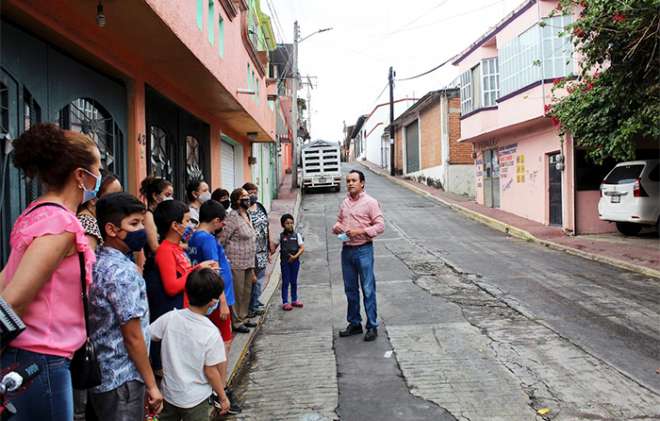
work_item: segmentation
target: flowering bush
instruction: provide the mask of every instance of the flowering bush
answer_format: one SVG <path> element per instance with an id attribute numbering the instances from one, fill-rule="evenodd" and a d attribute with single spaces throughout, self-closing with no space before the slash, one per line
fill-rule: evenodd
<path id="1" fill-rule="evenodd" d="M 634 158 L 635 142 L 644 138 L 660 142 L 660 0 L 561 0 L 556 13 L 570 13 L 579 7 L 579 17 L 568 29 L 566 36 L 571 36 L 581 69 L 577 79 L 555 81 L 553 91 L 554 102 L 546 111 L 555 124 L 560 124 L 560 133 L 570 132 L 578 146 L 587 150 L 589 156 L 597 163 L 608 157 L 624 160 Z M 566 88 L 567 95 L 557 95 L 560 88 Z"/>

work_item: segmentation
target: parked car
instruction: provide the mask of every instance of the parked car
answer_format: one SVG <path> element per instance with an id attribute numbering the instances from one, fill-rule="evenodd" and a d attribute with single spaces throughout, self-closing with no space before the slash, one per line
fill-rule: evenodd
<path id="1" fill-rule="evenodd" d="M 618 163 L 607 175 L 600 186 L 601 195 L 598 206 L 600 220 L 615 222 L 618 231 L 625 235 L 635 235 L 639 233 L 643 226 L 655 226 L 660 233 L 660 159 L 641 160 Z"/>

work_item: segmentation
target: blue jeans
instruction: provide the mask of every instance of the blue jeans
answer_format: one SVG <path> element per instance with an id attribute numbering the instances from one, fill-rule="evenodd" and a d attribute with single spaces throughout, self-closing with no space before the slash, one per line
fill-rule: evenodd
<path id="1" fill-rule="evenodd" d="M 290 264 L 287 259 L 281 261 L 282 285 L 281 295 L 283 304 L 288 304 L 288 298 L 289 286 L 291 290 L 291 302 L 295 302 L 298 301 L 297 290 L 297 282 L 300 265 L 300 260 L 297 260 Z"/>
<path id="2" fill-rule="evenodd" d="M 22 386 L 15 394 L 9 393 L 6 400 L 13 404 L 17 410 L 16 416 L 12 417 L 12 421 L 30 421 L 34 420 L 51 421 L 68 421 L 73 419 L 73 393 L 70 369 L 70 360 L 63 357 L 52 356 L 9 347 L 2 353 L 2 369 L 17 368 L 24 368 L 30 364 L 35 363 L 39 366 L 39 374 L 32 381 L 24 391 Z"/>
<path id="3" fill-rule="evenodd" d="M 249 307 L 249 311 L 256 311 L 259 306 L 259 299 L 261 295 L 265 278 L 266 272 L 266 268 L 259 269 L 255 269 L 255 274 L 257 278 L 257 283 L 252 284 L 250 304 Z"/>
<path id="4" fill-rule="evenodd" d="M 353 325 L 361 325 L 362 320 L 360 312 L 360 297 L 359 288 L 362 288 L 363 299 L 367 320 L 366 329 L 378 328 L 377 314 L 376 293 L 374 270 L 373 243 L 369 243 L 364 245 L 354 247 L 344 246 L 342 250 L 342 271 L 343 275 L 345 292 L 348 306 L 347 311 L 347 322 Z"/>

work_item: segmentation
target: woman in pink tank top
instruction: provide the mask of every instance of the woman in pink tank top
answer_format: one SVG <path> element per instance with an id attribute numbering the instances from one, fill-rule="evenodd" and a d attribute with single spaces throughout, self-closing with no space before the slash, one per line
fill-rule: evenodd
<path id="1" fill-rule="evenodd" d="M 17 408 L 16 420 L 71 420 L 73 416 L 72 386 L 69 365 L 72 355 L 84 343 L 86 335 L 81 292 L 79 253 L 84 253 L 87 279 L 89 285 L 95 256 L 85 237 L 84 231 L 74 212 L 80 204 L 95 197 L 100 183 L 100 154 L 95 142 L 84 134 L 63 130 L 52 124 L 37 124 L 14 140 L 14 165 L 30 178 L 37 177 L 43 185 L 46 193 L 28 206 L 15 222 L 10 238 L 11 253 L 7 263 L 0 274 L 0 295 L 23 320 L 27 328 L 14 339 L 2 353 L 2 369 L 22 368 L 36 362 L 40 369 L 39 374 L 25 390 L 15 396 L 10 394 L 5 398 Z"/>

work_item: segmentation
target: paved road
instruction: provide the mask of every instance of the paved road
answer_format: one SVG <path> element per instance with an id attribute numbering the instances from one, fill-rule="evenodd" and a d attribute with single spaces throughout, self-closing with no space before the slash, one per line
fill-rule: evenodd
<path id="1" fill-rule="evenodd" d="M 377 342 L 365 344 L 360 337 L 338 338 L 337 331 L 345 326 L 345 301 L 339 260 L 340 244 L 329 232 L 344 193 L 309 194 L 304 197 L 301 224 L 307 248 L 300 280 L 305 309 L 289 313 L 279 310 L 279 297 L 274 297 L 262 331 L 256 339 L 249 367 L 237 387 L 246 404 L 241 419 L 444 420 L 539 420 L 536 410 L 549 409 L 545 419 L 568 420 L 660 419 L 660 315 L 660 281 L 575 257 L 503 235 L 367 171 L 367 191 L 381 202 L 387 224 L 386 232 L 376 243 L 376 258 L 379 316 L 383 322 Z"/>

